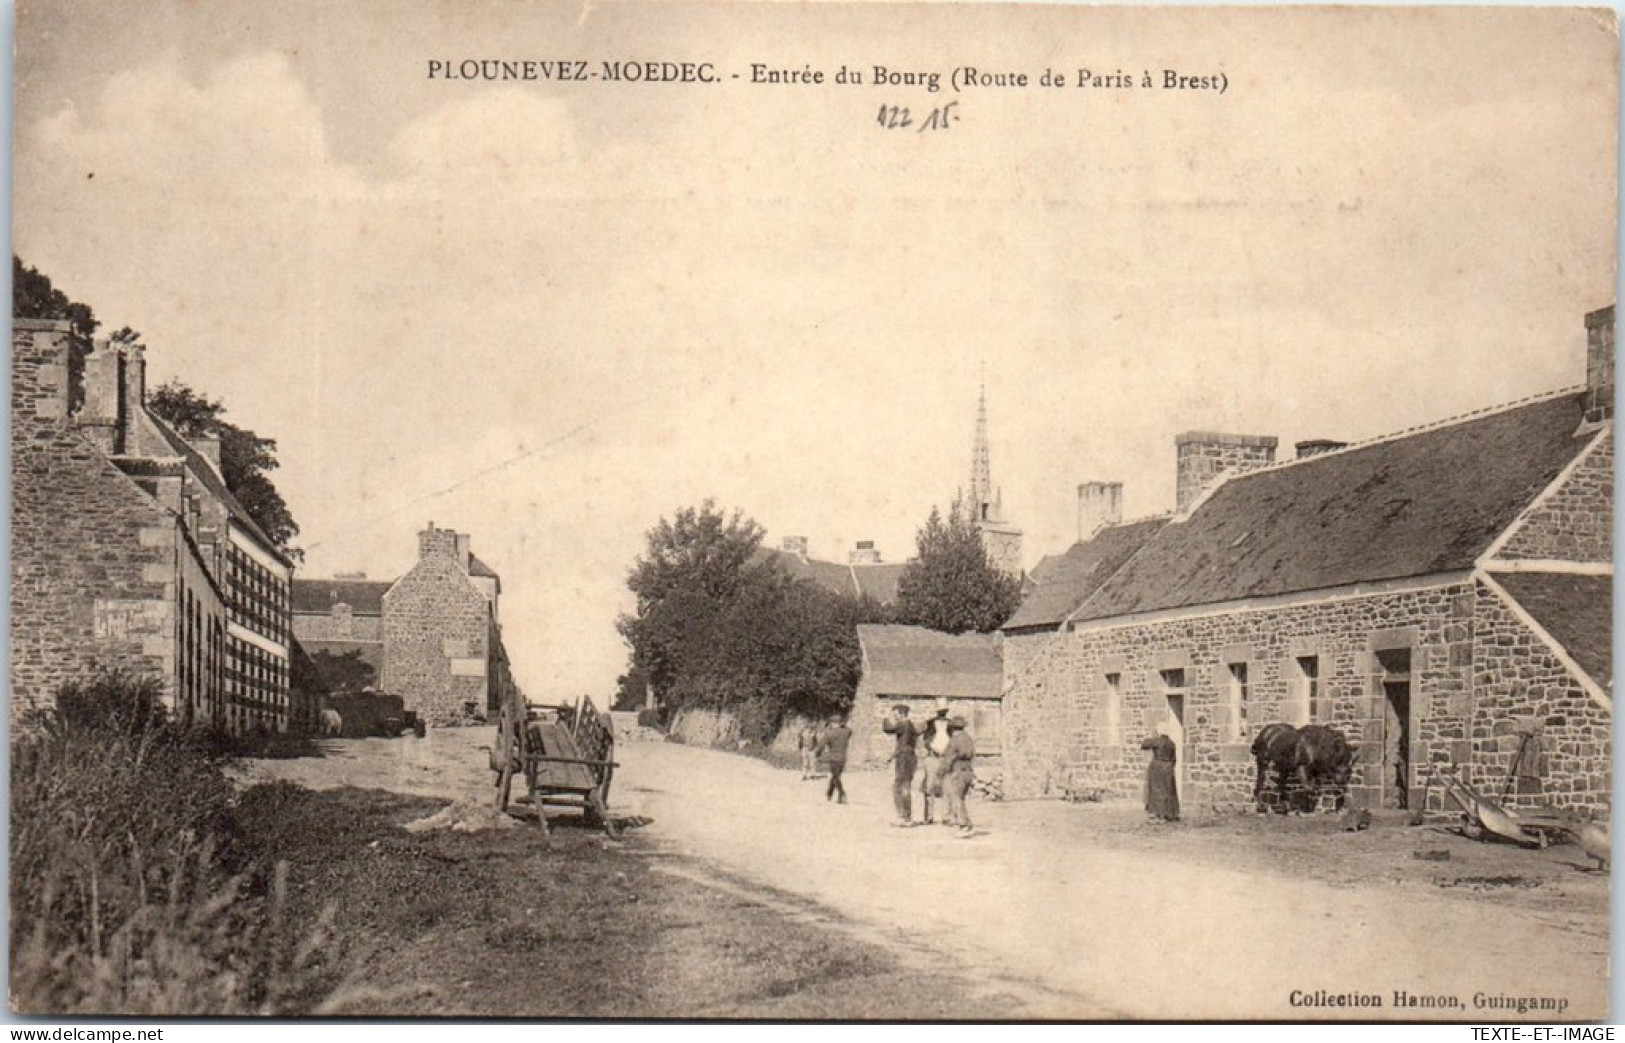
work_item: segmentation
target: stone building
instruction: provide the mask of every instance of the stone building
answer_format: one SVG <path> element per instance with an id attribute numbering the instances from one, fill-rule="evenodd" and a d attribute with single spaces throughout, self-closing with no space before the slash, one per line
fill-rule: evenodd
<path id="1" fill-rule="evenodd" d="M 500 633 L 498 611 L 500 581 L 497 574 L 472 554 L 470 536 L 431 524 L 420 533 L 417 563 L 380 595 L 378 627 L 382 645 L 381 688 L 404 699 L 407 708 L 421 713 L 430 723 L 445 723 L 494 709 L 512 679 Z M 354 606 L 340 602 L 331 606 L 334 613 L 349 607 L 355 626 Z"/>
<path id="2" fill-rule="evenodd" d="M 362 662 L 372 667 L 375 677 L 381 677 L 383 662 L 383 596 L 393 583 L 385 581 L 369 581 L 363 576 L 339 576 L 329 579 L 294 579 L 291 592 L 293 633 L 300 646 L 310 655 L 356 653 Z"/>
<path id="3" fill-rule="evenodd" d="M 216 440 L 188 442 L 146 408 L 145 361 L 141 347 L 98 342 L 85 361 L 83 404 L 70 414 L 69 329 L 64 322 L 18 320 L 13 323 L 11 435 L 13 448 L 12 577 L 13 722 L 32 709 L 49 707 L 62 684 L 84 679 L 99 667 L 122 667 L 158 677 L 170 708 L 183 721 L 215 725 L 235 732 L 288 729 L 308 708 L 292 705 L 289 692 L 289 588 L 293 564 L 258 527 L 224 484 Z"/>
<path id="4" fill-rule="evenodd" d="M 883 760 L 892 751 L 893 739 L 883 733 L 881 725 L 897 704 L 909 705 L 911 719 L 921 726 L 933 715 L 938 699 L 947 700 L 952 714 L 964 715 L 979 756 L 988 759 L 977 767 L 982 774 L 996 773 L 1000 748 L 1000 700 L 1002 681 L 999 634 L 969 633 L 954 635 L 915 626 L 867 624 L 856 627 L 862 658 L 862 672 L 850 717 L 853 736 L 849 754 L 855 764 Z"/>
<path id="5" fill-rule="evenodd" d="M 1068 787 L 1100 787 L 1125 798 L 1140 792 L 1145 761 L 1139 740 L 1161 726 L 1179 743 L 1179 781 L 1187 802 L 1225 806 L 1250 801 L 1255 770 L 1248 748 L 1258 727 L 1274 721 L 1330 723 L 1360 747 L 1351 799 L 1367 807 L 1416 808 L 1430 770 L 1454 765 L 1466 780 L 1524 805 L 1607 806 L 1611 782 L 1612 374 L 1613 310 L 1588 315 L 1588 384 L 1354 445 L 1312 442 L 1296 460 L 1272 464 L 1273 440 L 1180 436 L 1181 511 L 1170 517 L 1125 524 L 1108 514 L 1069 551 L 1035 569 L 1035 588 L 1004 630 L 1004 727 L 1007 791 L 1017 795 L 1057 794 Z M 1202 442 L 1230 444 L 1230 456 L 1191 449 Z M 1442 808 L 1442 791 L 1433 785 L 1425 803 Z"/>

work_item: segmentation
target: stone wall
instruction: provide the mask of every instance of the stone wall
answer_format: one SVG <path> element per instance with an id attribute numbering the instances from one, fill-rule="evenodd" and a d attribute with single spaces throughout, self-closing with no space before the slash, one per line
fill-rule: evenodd
<path id="1" fill-rule="evenodd" d="M 1612 562 L 1613 498 L 1614 494 L 1613 469 L 1614 460 L 1612 426 L 1599 443 L 1589 451 L 1564 482 L 1530 512 L 1500 553 L 1499 557 L 1513 559 L 1550 559 L 1589 562 Z"/>
<path id="2" fill-rule="evenodd" d="M 13 332 L 11 560 L 12 724 L 27 710 L 51 706 L 57 688 L 102 664 L 153 672 L 163 678 L 173 698 L 176 622 L 173 612 L 179 534 L 175 521 L 71 427 L 67 417 L 67 332 L 64 324 L 17 321 Z"/>
<path id="3" fill-rule="evenodd" d="M 1433 759 L 1469 762 L 1474 601 L 1469 585 L 1450 585 L 1102 627 L 1069 633 L 1007 637 L 1007 691 L 1004 708 L 1006 791 L 1011 796 L 1059 795 L 1066 789 L 1101 789 L 1125 799 L 1141 793 L 1145 761 L 1139 742 L 1170 717 L 1169 694 L 1182 697 L 1184 706 L 1184 800 L 1195 805 L 1235 805 L 1250 802 L 1255 770 L 1249 747 L 1256 730 L 1266 723 L 1299 718 L 1307 688 L 1297 665 L 1301 658 L 1316 662 L 1319 689 L 1314 721 L 1333 725 L 1364 746 L 1351 796 L 1368 807 L 1381 803 L 1380 757 L 1383 705 L 1377 649 L 1409 649 L 1411 656 L 1413 734 L 1412 765 Z M 1236 693 L 1230 664 L 1246 664 L 1246 692 Z M 1109 675 L 1117 677 L 1117 708 L 1113 711 Z"/>
<path id="4" fill-rule="evenodd" d="M 295 613 L 292 618 L 292 628 L 295 636 L 302 642 L 381 642 L 383 638 L 383 623 L 381 615 L 355 614 L 347 604 L 339 603 L 328 613 Z"/>
<path id="5" fill-rule="evenodd" d="M 432 724 L 461 720 L 466 702 L 483 711 L 488 702 L 490 615 L 488 602 L 456 561 L 454 533 L 451 541 L 421 543 L 426 554 L 384 595 L 382 629 L 385 655 L 381 688 L 404 699 L 407 708 L 423 714 Z"/>
<path id="6" fill-rule="evenodd" d="M 1475 659 L 1474 712 L 1471 721 L 1475 784 L 1498 799 L 1505 790 L 1524 739 L 1518 733 L 1537 730 L 1543 769 L 1535 785 L 1514 785 L 1509 804 L 1534 806 L 1542 804 L 1608 809 L 1611 797 L 1611 711 L 1596 701 L 1536 634 L 1529 630 L 1497 593 L 1482 584 L 1476 588 L 1478 641 Z"/>

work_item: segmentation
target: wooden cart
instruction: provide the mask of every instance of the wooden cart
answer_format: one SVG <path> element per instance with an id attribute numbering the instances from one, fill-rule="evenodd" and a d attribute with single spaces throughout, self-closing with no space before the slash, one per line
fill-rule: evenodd
<path id="1" fill-rule="evenodd" d="M 528 792 L 511 803 L 529 805 L 542 829 L 547 831 L 546 805 L 579 808 L 588 824 L 602 827 L 610 837 L 618 835 L 608 809 L 609 790 L 615 766 L 613 759 L 613 727 L 609 715 L 598 710 L 588 697 L 575 705 L 528 704 L 516 690 L 504 702 L 497 721 L 497 740 L 491 751 L 491 767 L 496 777 L 495 807 L 505 812 L 510 809 L 510 792 L 515 776 L 523 776 Z"/>

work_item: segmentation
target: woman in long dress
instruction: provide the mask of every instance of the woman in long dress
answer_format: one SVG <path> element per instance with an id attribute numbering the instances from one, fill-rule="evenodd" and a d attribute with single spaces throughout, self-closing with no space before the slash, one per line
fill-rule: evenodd
<path id="1" fill-rule="evenodd" d="M 1145 800 L 1146 810 L 1151 820 L 1173 822 L 1179 820 L 1179 805 L 1176 780 L 1177 747 L 1170 737 L 1159 734 L 1144 740 L 1141 745 L 1142 749 L 1151 751 L 1151 760 L 1147 769 Z"/>

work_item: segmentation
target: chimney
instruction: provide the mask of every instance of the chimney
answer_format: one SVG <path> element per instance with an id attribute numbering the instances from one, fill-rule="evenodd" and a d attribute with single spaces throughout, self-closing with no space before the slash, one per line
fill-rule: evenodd
<path id="1" fill-rule="evenodd" d="M 454 561 L 458 560 L 457 533 L 448 529 L 437 529 L 431 521 L 425 530 L 419 533 L 419 549 L 420 559 L 427 559 L 433 557 L 444 557 Z"/>
<path id="2" fill-rule="evenodd" d="M 125 452 L 130 450 L 134 435 L 131 423 L 133 416 L 144 407 L 146 387 L 146 366 L 143 346 L 132 343 L 124 346 L 122 352 L 124 357 L 123 376 L 124 395 L 121 416 L 121 435 L 125 445 Z"/>
<path id="3" fill-rule="evenodd" d="M 1295 443 L 1295 454 L 1298 459 L 1315 456 L 1340 450 L 1347 447 L 1348 443 L 1329 439 L 1309 439 Z"/>
<path id="4" fill-rule="evenodd" d="M 849 565 L 876 565 L 881 564 L 881 556 L 879 551 L 875 548 L 874 541 L 857 541 L 854 550 L 849 553 Z"/>
<path id="5" fill-rule="evenodd" d="M 217 472 L 221 472 L 221 442 L 218 435 L 210 434 L 206 434 L 186 439 L 188 445 L 200 455 L 210 462 Z"/>
<path id="6" fill-rule="evenodd" d="M 1123 486 L 1121 482 L 1086 482 L 1078 486 L 1078 542 L 1084 542 L 1091 538 L 1101 529 L 1122 523 L 1122 494 Z"/>
<path id="7" fill-rule="evenodd" d="M 13 453 L 23 448 L 24 439 L 19 434 L 19 427 L 41 421 L 64 421 L 68 416 L 69 392 L 69 356 L 71 340 L 70 325 L 64 321 L 12 319 L 12 363 L 11 416 Z"/>
<path id="8" fill-rule="evenodd" d="M 1585 315 L 1587 334 L 1587 385 L 1585 423 L 1598 423 L 1611 419 L 1614 393 L 1615 307 L 1611 305 Z"/>
<path id="9" fill-rule="evenodd" d="M 781 549 L 786 553 L 796 555 L 805 560 L 808 555 L 808 539 L 804 536 L 784 536 L 782 540 Z"/>
<path id="10" fill-rule="evenodd" d="M 1208 431 L 1187 431 L 1176 436 L 1177 461 L 1176 482 L 1176 512 L 1184 514 L 1220 476 L 1253 470 L 1273 464 L 1278 441 L 1276 437 L 1228 434 Z"/>
<path id="11" fill-rule="evenodd" d="M 123 420 L 125 412 L 124 355 L 114 348 L 106 338 L 95 338 L 92 352 L 85 358 L 83 374 L 84 400 L 75 419 L 84 434 L 105 453 L 111 455 L 126 452 Z"/>
<path id="12" fill-rule="evenodd" d="M 471 548 L 471 537 L 467 534 L 454 534 L 455 540 L 455 552 L 457 560 L 464 572 L 468 572 L 470 568 Z"/>

